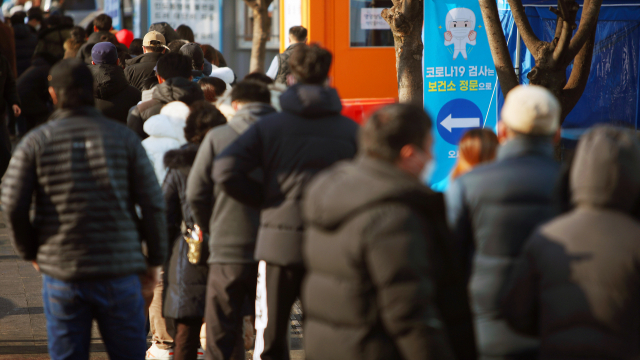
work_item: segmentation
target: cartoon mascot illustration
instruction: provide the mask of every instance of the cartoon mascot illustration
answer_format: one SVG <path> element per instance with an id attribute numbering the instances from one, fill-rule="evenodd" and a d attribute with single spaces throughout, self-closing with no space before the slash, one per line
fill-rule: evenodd
<path id="1" fill-rule="evenodd" d="M 477 33 L 474 29 L 476 24 L 476 18 L 474 12 L 467 8 L 456 8 L 449 11 L 446 17 L 446 31 L 444 34 L 445 40 L 444 45 L 447 46 L 454 45 L 453 61 L 459 56 L 460 52 L 466 61 L 467 59 L 467 55 L 466 48 L 467 44 L 474 46 L 476 42 Z"/>

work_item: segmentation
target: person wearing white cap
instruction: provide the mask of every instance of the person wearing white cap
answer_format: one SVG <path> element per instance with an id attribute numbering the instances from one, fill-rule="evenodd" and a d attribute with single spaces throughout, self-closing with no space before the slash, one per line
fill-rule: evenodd
<path id="1" fill-rule="evenodd" d="M 532 360 L 538 358 L 538 340 L 514 333 L 499 316 L 498 295 L 509 277 L 509 270 L 522 250 L 523 245 L 536 227 L 557 215 L 552 202 L 555 184 L 560 172 L 560 164 L 555 160 L 553 143 L 559 133 L 561 108 L 555 96 L 544 88 L 537 86 L 518 86 L 507 95 L 498 126 L 498 136 L 501 143 L 496 162 L 478 167 L 455 180 L 446 194 L 449 225 L 454 233 L 457 248 L 464 258 L 463 263 L 470 282 L 469 286 L 477 339 L 478 353 L 480 358 Z"/>

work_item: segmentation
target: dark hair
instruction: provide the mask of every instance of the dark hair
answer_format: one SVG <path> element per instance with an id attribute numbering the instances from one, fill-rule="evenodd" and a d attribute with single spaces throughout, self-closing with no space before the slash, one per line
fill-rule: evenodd
<path id="1" fill-rule="evenodd" d="M 192 62 L 190 57 L 177 53 L 169 53 L 160 57 L 157 63 L 157 74 L 165 80 L 176 77 L 191 78 Z"/>
<path id="2" fill-rule="evenodd" d="M 105 14 L 99 14 L 93 21 L 93 26 L 99 30 L 100 31 L 110 31 L 112 27 L 112 18 L 109 16 Z"/>
<path id="3" fill-rule="evenodd" d="M 31 7 L 27 12 L 28 17 L 28 21 L 35 20 L 42 22 L 43 20 L 43 12 L 41 8 L 37 7 Z"/>
<path id="4" fill-rule="evenodd" d="M 66 88 L 54 88 L 57 99 L 56 109 L 71 109 L 86 106 L 94 106 L 95 104 L 93 93 L 93 89 L 84 87 L 70 87 Z"/>
<path id="5" fill-rule="evenodd" d="M 203 77 L 197 82 L 203 92 L 207 101 L 212 102 L 216 101 L 218 97 L 222 95 L 226 90 L 226 84 L 223 80 L 216 77 Z"/>
<path id="6" fill-rule="evenodd" d="M 83 44 L 86 40 L 86 30 L 79 26 L 74 26 L 71 31 L 71 39 L 75 42 L 79 44 Z"/>
<path id="7" fill-rule="evenodd" d="M 191 104 L 190 109 L 190 113 L 186 120 L 186 124 L 184 131 L 185 139 L 190 142 L 198 144 L 201 143 L 209 130 L 215 127 L 226 123 L 226 119 L 222 113 L 213 105 L 207 101 L 201 100 Z"/>
<path id="8" fill-rule="evenodd" d="M 243 81 L 247 80 L 256 81 L 262 83 L 266 85 L 274 84 L 274 80 L 272 78 L 261 72 L 254 72 L 247 75 L 243 78 Z"/>
<path id="9" fill-rule="evenodd" d="M 190 42 L 194 42 L 194 34 L 192 29 L 188 26 L 183 24 L 183 25 L 178 26 L 175 30 L 180 38 L 181 39 L 186 40 Z"/>
<path id="10" fill-rule="evenodd" d="M 70 16 L 63 16 L 62 19 L 61 23 L 62 25 L 73 26 L 74 24 L 74 19 Z"/>
<path id="11" fill-rule="evenodd" d="M 27 16 L 27 14 L 23 11 L 18 11 L 11 16 L 10 21 L 11 25 L 24 24 L 24 20 Z"/>
<path id="12" fill-rule="evenodd" d="M 200 45 L 201 49 L 202 49 L 204 54 L 204 58 L 209 61 L 212 65 L 219 66 L 219 60 L 216 49 L 210 45 L 206 44 Z"/>
<path id="13" fill-rule="evenodd" d="M 163 52 L 167 49 L 163 46 L 159 45 L 157 46 L 144 46 L 144 50 L 145 48 L 148 52 L 161 53 Z"/>
<path id="14" fill-rule="evenodd" d="M 301 42 L 305 40 L 306 40 L 308 33 L 307 29 L 301 26 L 294 26 L 289 29 L 289 34 L 293 36 L 296 41 Z"/>
<path id="15" fill-rule="evenodd" d="M 108 33 L 100 36 L 100 38 L 99 42 L 109 42 L 116 46 L 120 44 L 114 34 L 110 33 Z"/>
<path id="16" fill-rule="evenodd" d="M 409 104 L 393 104 L 385 107 L 374 113 L 360 131 L 360 152 L 379 159 L 389 162 L 393 162 L 397 160 L 401 150 L 407 143 L 423 149 L 425 137 L 429 134 L 432 124 L 431 120 L 429 116 L 422 107 Z"/>
<path id="17" fill-rule="evenodd" d="M 459 143 L 458 153 L 459 158 L 452 174 L 452 180 L 469 171 L 479 164 L 491 161 L 495 158 L 499 143 L 496 134 L 492 131 L 488 129 L 473 129 L 466 132 L 462 137 Z"/>
<path id="18" fill-rule="evenodd" d="M 231 100 L 246 103 L 255 102 L 259 102 L 269 104 L 271 103 L 271 94 L 269 90 L 265 84 L 260 82 L 252 81 L 245 81 L 243 80 L 234 86 L 231 92 Z"/>
<path id="19" fill-rule="evenodd" d="M 295 47 L 289 61 L 291 71 L 298 81 L 305 84 L 322 84 L 326 81 L 332 62 L 332 53 L 316 44 L 309 46 L 305 44 L 300 44 Z"/>
<path id="20" fill-rule="evenodd" d="M 129 47 L 129 51 L 131 55 L 135 55 L 136 56 L 141 55 L 144 53 L 142 45 L 143 44 L 143 40 L 138 38 L 132 40 Z"/>
<path id="21" fill-rule="evenodd" d="M 47 26 L 50 27 L 54 27 L 58 26 L 62 24 L 62 16 L 61 16 L 57 14 L 51 14 L 47 19 Z"/>
<path id="22" fill-rule="evenodd" d="M 169 43 L 168 45 L 170 52 L 175 53 L 179 53 L 179 51 L 181 47 L 189 42 L 186 40 L 178 39 L 180 40 L 175 40 Z"/>

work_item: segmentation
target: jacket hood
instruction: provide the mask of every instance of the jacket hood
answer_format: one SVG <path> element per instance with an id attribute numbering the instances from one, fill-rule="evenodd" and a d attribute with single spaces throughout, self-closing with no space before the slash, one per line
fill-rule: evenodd
<path id="1" fill-rule="evenodd" d="M 25 24 L 17 24 L 12 26 L 16 40 L 21 40 L 25 39 L 29 37 L 33 34 L 29 26 Z"/>
<path id="2" fill-rule="evenodd" d="M 163 103 L 168 103 L 174 101 L 181 101 L 187 104 L 190 104 L 199 100 L 204 100 L 204 94 L 199 85 L 185 78 L 179 77 L 175 77 L 167 80 L 154 89 L 152 97 L 157 100 Z"/>
<path id="3" fill-rule="evenodd" d="M 192 166 L 194 162 L 199 148 L 198 144 L 189 143 L 185 145 L 179 149 L 169 151 L 165 154 L 164 159 L 164 164 L 166 168 L 173 169 L 181 169 Z"/>
<path id="4" fill-rule="evenodd" d="M 52 28 L 47 28 L 41 31 L 38 36 L 39 39 L 45 39 L 51 35 L 52 35 L 52 39 L 54 36 L 58 42 L 59 40 L 59 36 L 58 32 L 69 31 L 73 28 L 73 25 L 58 25 L 60 26 L 50 27 Z"/>
<path id="5" fill-rule="evenodd" d="M 94 79 L 94 97 L 100 99 L 107 99 L 126 89 L 128 85 L 123 69 L 119 66 L 115 65 L 102 64 L 100 65 L 90 65 L 89 68 L 90 69 Z"/>
<path id="6" fill-rule="evenodd" d="M 90 35 L 89 36 L 87 40 L 87 43 L 98 43 L 103 35 L 108 35 L 111 33 L 107 32 L 99 31 L 98 32 L 94 32 Z"/>
<path id="7" fill-rule="evenodd" d="M 339 163 L 330 171 L 320 174 L 312 183 L 305 194 L 307 199 L 303 204 L 303 216 L 309 222 L 322 228 L 329 229 L 335 228 L 356 213 L 361 211 L 373 204 L 388 201 L 400 201 L 413 204 L 417 207 L 424 207 L 431 202 L 430 198 L 437 195 L 418 181 L 389 164 L 366 156 L 362 156 L 353 161 Z"/>
<path id="8" fill-rule="evenodd" d="M 156 23 L 151 25 L 149 29 L 149 32 L 154 30 L 160 32 L 165 38 L 166 43 L 167 45 L 173 41 L 178 39 L 179 41 L 180 37 L 177 33 L 169 24 L 165 22 L 160 22 L 162 23 Z"/>
<path id="9" fill-rule="evenodd" d="M 611 208 L 628 212 L 634 209 L 638 203 L 640 192 L 640 142 L 632 131 L 606 126 L 600 126 L 590 131 L 581 138 L 577 149 L 570 175 L 570 184 L 572 192 L 572 201 L 579 206 L 587 206 Z"/>
<path id="10" fill-rule="evenodd" d="M 235 114 L 228 122 L 229 126 L 239 134 L 243 133 L 261 117 L 262 117 L 277 111 L 270 105 L 263 103 L 256 102 L 246 104 L 240 109 Z"/>
<path id="11" fill-rule="evenodd" d="M 145 62 L 150 62 L 157 63 L 158 59 L 163 55 L 165 55 L 163 53 L 159 53 L 151 52 L 152 53 L 147 53 L 143 54 L 131 59 L 126 60 L 126 64 L 128 65 L 132 65 Z"/>
<path id="12" fill-rule="evenodd" d="M 151 117 L 144 123 L 143 128 L 144 132 L 148 134 L 150 137 L 163 138 L 169 138 L 174 139 L 182 145 L 185 143 L 183 134 L 186 123 L 184 120 L 170 117 L 162 114 L 158 114 Z"/>
<path id="13" fill-rule="evenodd" d="M 280 98 L 280 104 L 283 111 L 293 113 L 305 117 L 321 117 L 340 114 L 342 108 L 342 104 L 340 99 L 336 90 L 332 88 L 319 85 L 296 84 L 285 91 Z"/>

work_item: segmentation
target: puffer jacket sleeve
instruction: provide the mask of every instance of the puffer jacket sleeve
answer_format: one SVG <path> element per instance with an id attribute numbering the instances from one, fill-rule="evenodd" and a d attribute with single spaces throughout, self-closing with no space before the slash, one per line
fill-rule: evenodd
<path id="1" fill-rule="evenodd" d="M 174 169 L 170 169 L 167 174 L 162 187 L 166 208 L 167 230 L 169 242 L 168 248 L 172 250 L 174 241 L 180 233 L 180 228 L 183 217 L 180 200 L 180 195 L 178 187 L 178 171 Z"/>
<path id="2" fill-rule="evenodd" d="M 198 224 L 204 233 L 209 233 L 209 224 L 213 210 L 214 198 L 213 163 L 215 156 L 215 151 L 213 141 L 213 131 L 209 131 L 199 148 L 198 152 L 188 178 L 186 196 L 196 224 Z"/>
<path id="3" fill-rule="evenodd" d="M 4 86 L 4 100 L 10 105 L 16 105 L 20 106 L 21 105 L 17 90 L 16 84 L 16 80 L 13 74 L 13 71 L 10 71 L 9 65 L 8 61 L 3 61 L 6 67 L 5 72 L 7 76 Z"/>
<path id="4" fill-rule="evenodd" d="M 140 234 L 142 239 L 146 240 L 148 247 L 148 264 L 151 266 L 159 266 L 165 263 L 168 253 L 168 239 L 165 210 L 165 204 L 162 192 L 146 152 L 142 146 L 140 140 L 130 133 L 128 140 L 129 144 L 130 157 L 129 170 L 130 192 L 133 200 L 140 208 L 142 215 L 140 222 Z"/>
<path id="5" fill-rule="evenodd" d="M 263 146 L 259 122 L 251 127 L 245 132 L 234 142 L 222 151 L 220 155 L 215 159 L 213 174 L 214 181 L 220 184 L 225 192 L 238 201 L 248 206 L 261 207 L 263 203 L 264 199 L 263 185 L 250 177 L 250 173 L 261 165 L 262 157 L 262 146 Z"/>
<path id="6" fill-rule="evenodd" d="M 143 125 L 144 123 L 141 116 L 139 109 L 137 104 L 130 109 L 129 114 L 127 118 L 127 126 L 137 134 L 142 139 L 147 138 L 146 134 L 143 129 Z"/>
<path id="7" fill-rule="evenodd" d="M 537 271 L 534 253 L 535 243 L 537 239 L 541 239 L 542 235 L 536 232 L 526 243 L 521 254 L 516 261 L 510 276 L 509 280 L 501 291 L 500 299 L 501 309 L 501 315 L 504 317 L 511 328 L 520 333 L 531 336 L 539 336 L 539 295 L 538 291 L 540 284 L 539 272 Z"/>
<path id="8" fill-rule="evenodd" d="M 456 179 L 451 185 L 445 194 L 447 217 L 447 222 L 453 234 L 456 249 L 462 258 L 464 273 L 467 279 L 470 279 L 473 256 L 475 252 L 475 245 L 472 228 L 470 213 L 466 201 L 465 186 L 461 179 Z"/>
<path id="9" fill-rule="evenodd" d="M 443 323 L 439 317 L 435 302 L 435 282 L 429 275 L 429 262 L 427 244 L 427 233 L 421 219 L 407 207 L 398 205 L 388 205 L 376 210 L 364 232 L 366 265 L 376 292 L 378 307 L 386 332 L 391 336 L 404 359 L 453 359 L 451 348 L 447 340 Z"/>
<path id="10" fill-rule="evenodd" d="M 37 142 L 36 133 L 31 133 L 18 145 L 10 162 L 8 170 L 2 184 L 2 200 L 3 212 L 7 223 L 12 244 L 17 253 L 25 260 L 35 260 L 38 250 L 38 242 L 36 229 L 30 221 L 29 213 L 33 194 L 36 188 L 37 182 L 36 162 L 35 157 Z"/>

